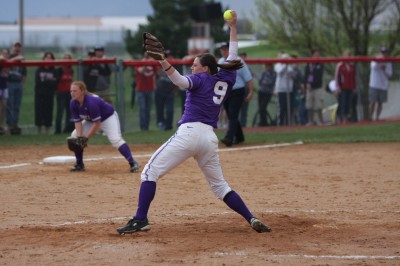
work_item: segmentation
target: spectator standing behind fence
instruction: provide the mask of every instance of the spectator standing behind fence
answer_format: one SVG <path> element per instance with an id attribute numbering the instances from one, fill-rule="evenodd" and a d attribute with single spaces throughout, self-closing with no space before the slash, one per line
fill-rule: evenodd
<path id="1" fill-rule="evenodd" d="M 349 62 L 341 62 L 337 64 L 335 75 L 335 83 L 338 96 L 338 103 L 337 122 L 342 123 L 346 123 L 351 120 L 351 116 L 350 111 L 352 110 L 351 106 L 353 97 L 356 87 L 356 82 L 355 67 L 353 63 Z M 350 54 L 349 51 L 343 51 L 342 57 L 349 57 Z"/>
<path id="2" fill-rule="evenodd" d="M 42 126 L 44 126 L 46 135 L 50 133 L 50 129 L 52 125 L 53 115 L 53 111 L 54 95 L 57 88 L 58 82 L 58 74 L 57 69 L 53 66 L 39 66 L 35 73 L 35 95 L 34 99 L 35 111 L 35 117 L 36 133 L 41 135 L 42 131 Z M 43 58 L 44 61 L 53 61 L 55 58 L 53 52 L 45 52 Z"/>
<path id="3" fill-rule="evenodd" d="M 96 68 L 98 69 L 98 73 L 96 85 L 94 92 L 96 94 L 102 98 L 106 101 L 110 103 L 112 103 L 111 96 L 111 90 L 110 86 L 111 82 L 112 67 L 108 64 L 96 64 Z M 96 46 L 94 50 L 95 52 L 95 58 L 98 59 L 106 59 L 105 50 L 103 46 Z"/>
<path id="4" fill-rule="evenodd" d="M 307 63 L 305 67 L 305 76 L 304 74 L 306 93 L 306 106 L 309 117 L 309 121 L 308 121 L 307 125 L 314 125 L 314 112 L 316 112 L 318 116 L 320 126 L 324 124 L 322 114 L 323 104 L 323 93 L 324 93 L 322 85 L 323 83 L 323 77 L 324 69 L 323 64 L 319 63 Z M 320 52 L 317 50 L 312 50 L 312 58 L 314 59 L 320 57 Z"/>
<path id="5" fill-rule="evenodd" d="M 157 76 L 155 96 L 156 110 L 157 121 L 157 125 L 160 130 L 172 130 L 173 126 L 174 107 L 174 103 L 175 93 L 178 87 L 172 83 L 165 71 L 160 68 L 157 72 Z M 172 54 L 167 50 L 165 57 L 170 60 L 174 59 L 173 58 Z"/>
<path id="6" fill-rule="evenodd" d="M 95 63 L 91 63 L 89 64 L 85 64 L 83 67 L 83 80 L 87 87 L 90 92 L 94 92 L 96 88 L 97 81 L 99 74 L 99 72 L 98 65 L 94 64 Z M 87 59 L 94 59 L 95 57 L 95 53 L 94 49 L 90 49 L 88 52 L 87 57 L 88 55 Z"/>
<path id="7" fill-rule="evenodd" d="M 224 108 L 227 114 L 229 122 L 228 123 L 228 129 L 224 137 L 221 141 L 224 144 L 228 147 L 232 146 L 234 144 L 239 144 L 245 141 L 245 138 L 243 132 L 242 127 L 239 120 L 239 115 L 240 109 L 244 101 L 251 101 L 254 91 L 253 82 L 253 78 L 249 68 L 241 58 L 241 62 L 245 65 L 237 71 L 236 81 L 233 87 L 232 91 L 224 103 Z M 218 64 L 222 64 L 228 56 L 229 52 L 229 42 L 220 47 L 222 58 L 219 59 Z M 248 86 L 249 90 L 247 97 L 245 95 L 245 86 Z"/>
<path id="8" fill-rule="evenodd" d="M 71 101 L 70 88 L 73 78 L 74 72 L 72 66 L 65 66 L 57 68 L 59 82 L 58 83 L 56 93 L 56 99 L 57 107 L 56 111 L 55 130 L 55 134 L 58 134 L 70 132 L 74 129 L 74 124 L 72 120 L 69 106 Z M 68 60 L 72 59 L 72 55 L 68 53 L 63 56 L 63 60 Z M 62 131 L 62 122 L 64 113 L 65 115 L 64 124 L 64 128 Z"/>
<path id="9" fill-rule="evenodd" d="M 382 104 L 387 102 L 387 98 L 389 83 L 389 79 L 392 75 L 393 72 L 392 67 L 392 63 L 388 62 L 382 62 L 372 61 L 370 65 L 371 69 L 370 73 L 369 88 L 369 99 L 370 103 L 369 108 L 369 119 L 373 121 L 373 117 L 375 109 L 375 105 L 377 104 L 376 115 L 376 120 L 379 120 L 382 109 Z M 387 48 L 383 47 L 382 46 L 380 55 L 377 56 L 377 58 L 383 58 L 388 57 L 388 52 Z"/>
<path id="10" fill-rule="evenodd" d="M 268 126 L 267 113 L 268 115 L 268 105 L 273 95 L 276 80 L 277 76 L 272 63 L 267 63 L 264 65 L 265 69 L 261 74 L 259 81 L 258 102 L 258 109 L 260 118 L 258 126 Z"/>
<path id="11" fill-rule="evenodd" d="M 307 124 L 308 120 L 307 110 L 305 106 L 305 99 L 304 78 L 301 69 L 299 68 L 299 64 L 294 64 L 292 65 L 293 69 L 293 87 L 294 103 L 294 107 L 292 111 L 292 120 L 293 124 L 296 124 L 303 125 Z M 296 54 L 291 56 L 293 58 L 297 58 Z"/>
<path id="12" fill-rule="evenodd" d="M 150 120 L 150 116 L 154 92 L 156 88 L 156 73 L 159 67 L 148 65 L 146 66 L 141 66 L 135 67 L 135 71 L 136 75 L 135 77 L 136 83 L 136 89 L 139 108 L 139 115 L 140 129 L 144 131 L 149 130 Z M 145 53 L 143 60 L 144 62 L 155 61 Z"/>
<path id="13" fill-rule="evenodd" d="M 275 87 L 275 92 L 278 97 L 278 110 L 277 125 L 279 126 L 290 125 L 290 118 L 292 113 L 293 107 L 293 68 L 290 64 L 284 63 L 277 63 L 274 68 L 277 74 L 277 77 Z M 290 59 L 289 55 L 285 53 L 280 55 L 280 59 Z"/>
<path id="14" fill-rule="evenodd" d="M 249 105 L 249 101 L 245 100 L 242 105 L 240 110 L 239 119 L 240 122 L 242 127 L 246 127 L 247 125 L 248 109 Z M 248 85 L 246 83 L 245 90 L 245 99 L 247 99 L 250 90 Z M 247 54 L 246 52 L 242 52 L 241 54 L 240 52 L 240 56 L 244 62 L 247 58 Z M 254 74 L 251 70 L 249 67 L 249 69 L 254 79 Z"/>
<path id="15" fill-rule="evenodd" d="M 9 130 L 10 134 L 15 135 L 21 134 L 21 129 L 19 126 L 20 109 L 22 101 L 23 93 L 23 86 L 26 78 L 27 72 L 26 67 L 20 66 L 14 66 L 10 67 L 7 85 L 8 89 L 7 114 L 7 123 Z M 11 52 L 9 60 L 16 61 L 23 61 L 24 59 L 22 52 L 22 43 L 18 41 L 14 43 L 13 48 Z"/>
<path id="16" fill-rule="evenodd" d="M 4 123 L 6 117 L 7 109 L 8 90 L 7 85 L 7 81 L 9 72 L 9 68 L 7 67 L 0 67 L 0 135 L 1 135 L 5 134 Z M 9 55 L 10 55 L 9 49 L 5 48 L 1 51 L 0 57 L 0 61 L 6 61 L 9 59 Z"/>

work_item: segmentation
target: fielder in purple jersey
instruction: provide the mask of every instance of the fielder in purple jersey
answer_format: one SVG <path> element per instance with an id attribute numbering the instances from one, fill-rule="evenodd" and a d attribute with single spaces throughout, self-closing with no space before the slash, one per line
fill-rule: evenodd
<path id="1" fill-rule="evenodd" d="M 129 163 L 131 172 L 136 172 L 140 167 L 139 163 L 135 161 L 128 145 L 122 137 L 118 115 L 113 106 L 98 96 L 88 92 L 85 84 L 80 81 L 76 81 L 71 84 L 71 88 L 70 90 L 72 99 L 70 105 L 71 115 L 75 125 L 75 130 L 71 133 L 71 137 L 85 137 L 89 139 L 100 129 L 102 130 L 114 147 L 118 148 L 119 152 L 124 156 Z M 83 151 L 75 152 L 76 164 L 73 168 L 69 169 L 74 172 L 79 171 L 84 171 L 85 167 L 83 161 Z"/>
<path id="2" fill-rule="evenodd" d="M 187 94 L 183 116 L 178 123 L 179 127 L 174 135 L 153 154 L 141 173 L 141 183 L 138 202 L 138 207 L 134 216 L 126 225 L 117 229 L 117 233 L 124 234 L 151 230 L 147 216 L 150 205 L 155 195 L 157 181 L 175 167 L 189 158 L 193 157 L 202 171 L 213 193 L 233 210 L 243 216 L 253 229 L 260 233 L 265 232 L 270 232 L 271 228 L 264 224 L 251 213 L 239 195 L 229 186 L 224 177 L 218 155 L 218 139 L 213 129 L 217 127 L 218 116 L 222 105 L 231 90 L 236 78 L 236 70 L 244 66 L 237 58 L 237 50 L 238 46 L 236 25 L 237 19 L 236 12 L 232 11 L 233 19 L 226 22 L 230 27 L 230 51 L 229 56 L 224 64 L 218 64 L 214 56 L 210 54 L 204 54 L 196 57 L 191 68 L 193 74 L 184 76 L 174 69 L 166 59 L 159 61 L 172 82 L 180 88 L 186 88 Z"/>

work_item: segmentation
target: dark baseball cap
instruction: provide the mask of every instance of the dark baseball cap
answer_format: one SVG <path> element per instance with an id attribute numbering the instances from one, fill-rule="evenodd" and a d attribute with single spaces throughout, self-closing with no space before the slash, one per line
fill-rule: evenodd
<path id="1" fill-rule="evenodd" d="M 219 49 L 220 47 L 220 49 L 229 48 L 229 42 L 225 42 L 227 43 L 222 43 L 224 44 L 220 45 Z"/>
<path id="2" fill-rule="evenodd" d="M 95 46 L 94 49 L 94 51 L 104 51 L 104 49 L 105 51 L 104 46 L 102 46 L 98 45 L 100 46 Z"/>
<path id="3" fill-rule="evenodd" d="M 88 52 L 88 56 L 93 56 L 95 53 L 94 49 L 89 49 Z"/>

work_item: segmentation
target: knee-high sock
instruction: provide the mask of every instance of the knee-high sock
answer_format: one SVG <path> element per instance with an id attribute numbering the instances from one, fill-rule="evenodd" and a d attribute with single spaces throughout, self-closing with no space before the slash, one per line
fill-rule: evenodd
<path id="1" fill-rule="evenodd" d="M 133 161 L 133 159 L 131 151 L 128 145 L 126 144 L 128 143 L 125 143 L 118 148 L 118 149 L 121 154 L 122 155 L 127 159 L 129 163 L 132 163 Z"/>
<path id="2" fill-rule="evenodd" d="M 143 220 L 143 219 L 147 218 L 148 211 L 151 203 L 154 198 L 156 190 L 156 182 L 150 181 L 145 181 L 141 183 L 141 185 L 139 193 L 138 208 L 136 212 L 135 218 L 139 220 Z"/>
<path id="3" fill-rule="evenodd" d="M 251 218 L 253 218 L 253 216 L 241 198 L 235 191 L 231 191 L 224 197 L 223 201 L 233 210 L 238 213 L 246 219 L 246 221 L 250 222 Z"/>
<path id="4" fill-rule="evenodd" d="M 78 164 L 83 164 L 83 151 L 84 150 L 75 152 L 76 162 Z"/>

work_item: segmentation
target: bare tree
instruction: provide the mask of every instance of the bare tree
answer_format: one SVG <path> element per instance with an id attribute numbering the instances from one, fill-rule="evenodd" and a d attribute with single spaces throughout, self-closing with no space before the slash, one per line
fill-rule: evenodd
<path id="1" fill-rule="evenodd" d="M 297 50 L 300 54 L 305 54 L 312 49 L 319 49 L 324 55 L 335 56 L 345 49 L 350 49 L 354 55 L 369 55 L 382 45 L 389 47 L 392 55 L 398 53 L 400 34 L 400 1 L 396 0 L 304 0 L 300 1 L 284 0 L 255 0 L 260 23 L 256 25 L 257 30 L 265 33 L 265 37 L 272 43 L 281 45 L 283 49 Z M 359 67 L 361 79 L 360 89 L 363 108 L 364 118 L 368 115 L 368 80 L 369 65 L 364 63 Z"/>
<path id="2" fill-rule="evenodd" d="M 389 50 L 390 51 L 392 51 L 391 55 L 399 55 L 400 53 L 399 45 L 400 41 L 400 1 L 396 0 L 391 0 L 392 3 L 388 9 L 387 16 L 387 23 L 386 21 L 388 31 L 387 38 L 387 42 Z"/>

